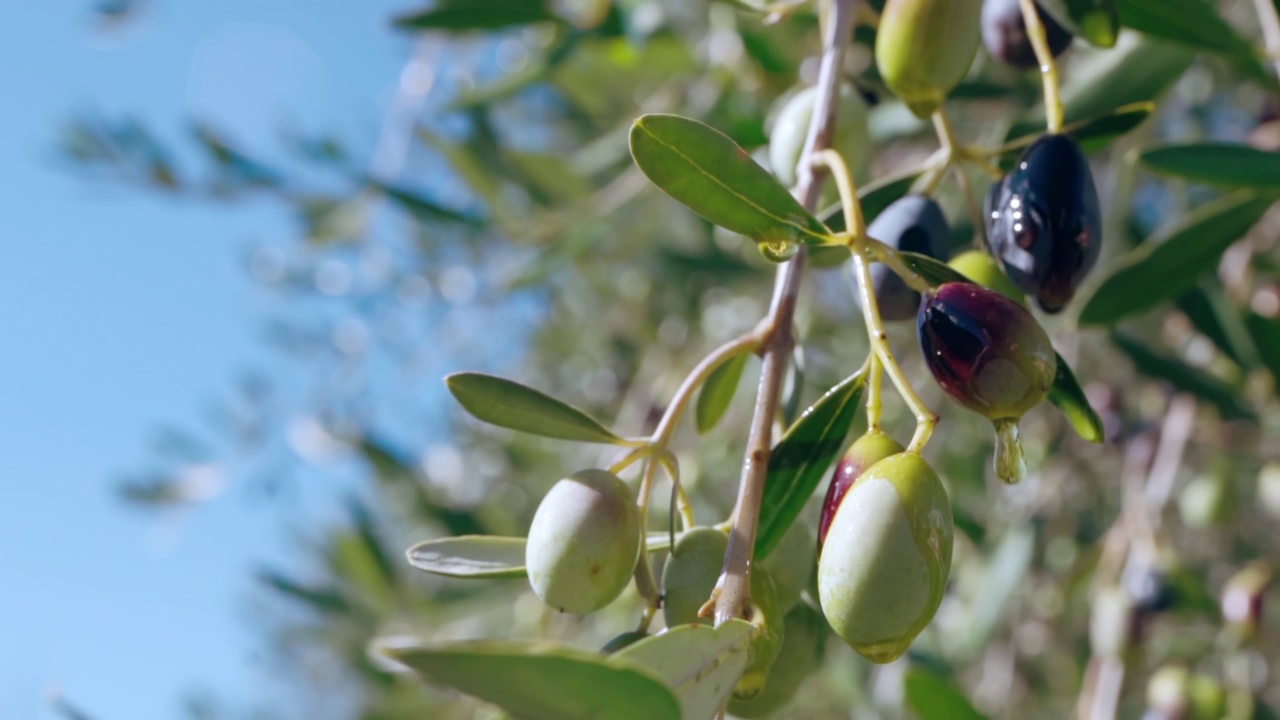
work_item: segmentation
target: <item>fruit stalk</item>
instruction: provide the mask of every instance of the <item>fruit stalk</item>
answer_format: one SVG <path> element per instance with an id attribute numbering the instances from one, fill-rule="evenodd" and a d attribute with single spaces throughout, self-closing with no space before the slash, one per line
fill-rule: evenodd
<path id="1" fill-rule="evenodd" d="M 779 267 L 775 280 L 774 294 L 766 324 L 771 331 L 763 348 L 762 373 L 733 518 L 733 526 L 715 611 L 715 621 L 717 625 L 742 616 L 750 597 L 749 571 L 759 519 L 760 507 L 772 444 L 772 430 L 784 378 L 794 343 L 792 325 L 806 253 L 802 248 L 797 256 Z M 818 81 L 821 89 L 798 170 L 798 185 L 794 192 L 806 209 L 814 210 L 820 197 L 822 177 L 815 175 L 811 160 L 816 152 L 828 147 L 835 128 L 837 100 L 844 52 L 851 37 L 856 4 L 855 0 L 831 0 Z"/>
<path id="2" fill-rule="evenodd" d="M 1034 0 L 1019 0 L 1028 37 L 1033 45 L 1042 77 L 1047 128 L 1050 133 L 1061 133 L 1064 113 L 1059 93 L 1059 86 L 1056 63 L 1045 30 L 1035 6 Z"/>

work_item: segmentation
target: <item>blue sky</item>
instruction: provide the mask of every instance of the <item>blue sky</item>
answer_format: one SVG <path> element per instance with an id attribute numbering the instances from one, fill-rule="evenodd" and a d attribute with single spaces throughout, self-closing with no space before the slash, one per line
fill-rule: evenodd
<path id="1" fill-rule="evenodd" d="M 4 93 L 0 143 L 0 490 L 0 720 L 52 717 L 41 697 L 53 685 L 101 720 L 175 717 L 185 691 L 203 687 L 245 700 L 265 690 L 245 601 L 253 568 L 289 544 L 278 513 L 234 494 L 168 525 L 131 511 L 118 500 L 112 483 L 148 460 L 148 440 L 167 423 L 198 425 L 201 409 L 245 368 L 279 366 L 259 334 L 269 301 L 247 279 L 242 258 L 252 241 L 287 236 L 294 228 L 279 208 L 176 201 L 78 177 L 57 161 L 57 128 L 76 111 L 134 115 L 176 141 L 196 113 L 236 139 L 271 148 L 284 125 L 336 130 L 371 147 L 409 46 L 386 26 L 387 16 L 414 3 L 389 0 L 221 0 L 217 2 L 151 1 L 141 23 L 111 37 L 93 32 L 88 0 L 0 0 L 0 86 Z"/>

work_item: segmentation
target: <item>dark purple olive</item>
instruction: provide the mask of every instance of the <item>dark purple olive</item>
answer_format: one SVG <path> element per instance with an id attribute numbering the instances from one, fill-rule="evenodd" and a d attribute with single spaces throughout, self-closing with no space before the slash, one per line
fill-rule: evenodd
<path id="1" fill-rule="evenodd" d="M 1032 44 L 1027 34 L 1019 0 L 985 0 L 981 20 L 983 42 L 989 53 L 994 57 L 1010 65 L 1024 69 L 1036 68 L 1039 64 Z M 1073 38 L 1072 34 L 1057 23 L 1037 2 L 1036 11 L 1044 28 L 1051 53 L 1055 58 L 1069 47 Z"/>
<path id="2" fill-rule="evenodd" d="M 1027 148 L 1018 163 L 987 197 L 987 228 L 991 250 L 1009 277 L 1026 293 L 1036 297 L 1041 308 L 1048 313 L 1058 313 L 1070 302 L 1080 283 L 1097 261 L 1101 248 L 1101 217 L 1097 192 L 1088 162 L 1077 143 L 1064 135 L 1045 135 Z"/>
<path id="3" fill-rule="evenodd" d="M 837 509 L 853 483 L 863 472 L 880 461 L 904 451 L 903 447 L 891 437 L 882 432 L 873 430 L 868 432 L 852 444 L 837 464 L 832 476 L 822 507 L 818 536 L 818 547 L 821 549 Z"/>
<path id="4" fill-rule="evenodd" d="M 1165 573 L 1155 567 L 1148 567 L 1125 578 L 1124 584 L 1133 602 L 1134 609 L 1142 614 L 1151 615 L 1167 611 L 1174 606 L 1176 599 L 1174 590 Z"/>
<path id="5" fill-rule="evenodd" d="M 868 235 L 898 250 L 923 254 L 944 261 L 948 259 L 950 252 L 950 229 L 944 214 L 936 202 L 924 195 L 909 195 L 899 199 L 884 209 L 867 228 Z M 915 316 L 920 302 L 919 294 L 907 286 L 901 278 L 881 263 L 872 263 L 870 270 L 882 319 L 889 321 L 907 320 Z"/>

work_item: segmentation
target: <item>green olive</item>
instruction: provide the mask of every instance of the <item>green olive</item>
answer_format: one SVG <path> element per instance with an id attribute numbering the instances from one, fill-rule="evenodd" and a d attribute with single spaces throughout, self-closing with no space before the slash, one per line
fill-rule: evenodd
<path id="1" fill-rule="evenodd" d="M 939 478 L 918 453 L 904 452 L 874 464 L 851 486 L 835 514 L 819 560 L 818 588 L 823 611 L 834 631 L 859 653 L 877 663 L 887 663 L 899 657 L 934 616 L 945 591 L 951 563 L 953 524 L 949 500 Z"/>
<path id="2" fill-rule="evenodd" d="M 564 612 L 586 614 L 606 606 L 620 595 L 627 585 L 636 565 L 641 547 L 641 533 L 639 512 L 631 491 L 621 479 L 603 469 L 582 470 L 556 483 L 540 503 L 530 528 L 526 548 L 526 571 L 535 593 L 549 606 Z"/>
<path id="3" fill-rule="evenodd" d="M 948 263 L 950 267 L 968 278 L 975 283 L 999 293 L 1025 307 L 1025 297 L 1021 290 L 1006 276 L 996 260 L 987 252 L 980 250 L 969 250 L 955 257 Z"/>
<path id="4" fill-rule="evenodd" d="M 906 103 L 913 113 L 921 118 L 927 118 L 941 107 L 946 97 L 965 76 L 973 62 L 981 39 L 980 21 L 982 0 L 887 0 L 879 22 L 875 44 L 876 62 L 886 86 Z"/>
<path id="5" fill-rule="evenodd" d="M 762 567 L 756 567 L 750 571 L 751 609 L 748 618 L 758 629 L 750 644 L 748 666 L 738 683 L 733 694 L 737 699 L 749 700 L 758 696 L 762 691 L 783 643 L 785 628 L 785 615 L 780 606 L 775 585 L 767 571 Z"/>
<path id="6" fill-rule="evenodd" d="M 724 532 L 710 527 L 698 527 L 682 534 L 673 548 L 664 568 L 662 580 L 664 617 L 667 627 L 689 624 L 710 624 L 710 619 L 698 617 L 698 611 L 709 599 L 721 573 L 729 537 Z"/>
<path id="7" fill-rule="evenodd" d="M 789 187 L 797 182 L 797 168 L 818 97 L 816 87 L 809 87 L 797 93 L 785 102 L 774 121 L 769 144 L 769 161 L 774 173 L 783 184 Z M 865 174 L 865 169 L 870 158 L 870 148 L 867 107 L 857 90 L 846 84 L 840 89 L 836 131 L 831 145 L 842 157 L 856 178 Z"/>
<path id="8" fill-rule="evenodd" d="M 781 648 L 761 692 L 749 701 L 732 697 L 727 708 L 735 716 L 745 718 L 758 718 L 770 715 L 791 700 L 800 686 L 816 667 L 823 654 L 827 632 L 824 619 L 821 614 L 806 603 L 799 603 L 788 612 L 784 620 L 785 630 Z"/>

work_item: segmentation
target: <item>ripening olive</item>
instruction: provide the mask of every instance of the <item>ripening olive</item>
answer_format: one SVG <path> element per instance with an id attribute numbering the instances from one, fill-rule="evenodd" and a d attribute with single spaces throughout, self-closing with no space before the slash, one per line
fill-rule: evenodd
<path id="1" fill-rule="evenodd" d="M 977 284 L 997 292 L 1025 307 L 1025 295 L 1004 273 L 994 258 L 987 252 L 980 250 L 969 250 L 955 257 L 948 263 L 950 267 Z"/>
<path id="2" fill-rule="evenodd" d="M 1060 312 L 1072 299 L 1080 282 L 1095 264 L 1100 254 L 1102 237 L 1100 206 L 1097 191 L 1088 162 L 1078 144 L 1065 135 L 1045 135 L 1027 148 L 1014 168 L 993 188 L 987 199 L 987 230 L 992 251 L 1011 280 L 1028 294 L 1036 297 L 1042 309 L 1050 313 Z"/>
<path id="3" fill-rule="evenodd" d="M 869 468 L 884 459 L 902 452 L 904 448 L 890 436 L 880 431 L 869 431 L 852 444 L 837 464 L 830 481 L 822 506 L 818 535 L 819 549 L 823 546 L 832 521 L 840 504 L 852 484 Z"/>
<path id="4" fill-rule="evenodd" d="M 992 56 L 1006 63 L 1022 69 L 1038 68 L 1039 63 L 1032 44 L 1028 36 L 1019 0 L 985 0 L 982 12 L 982 35 L 984 44 Z M 1053 19 L 1039 4 L 1035 3 L 1036 11 L 1044 30 L 1051 53 L 1056 57 L 1070 46 L 1073 36 Z"/>
<path id="5" fill-rule="evenodd" d="M 884 209 L 867 228 L 868 235 L 898 250 L 922 254 L 944 261 L 950 254 L 950 229 L 942 210 L 934 200 L 924 195 L 906 195 Z M 909 288 L 901 278 L 882 263 L 872 263 L 870 270 L 881 318 L 888 321 L 905 320 L 915 317 L 920 301 L 920 294 Z M 855 293 L 855 299 L 861 302 L 860 295 Z"/>
<path id="6" fill-rule="evenodd" d="M 584 615 L 605 606 L 617 598 L 626 587 L 636 565 L 641 547 L 641 529 L 638 509 L 631 491 L 620 478 L 604 470 L 592 469 L 577 472 L 555 484 L 540 503 L 531 525 L 526 545 L 526 571 L 535 592 L 549 607 Z"/>
<path id="7" fill-rule="evenodd" d="M 982 0 L 887 0 L 880 17 L 875 44 L 875 58 L 882 78 L 888 88 L 905 102 L 914 114 L 926 119 L 941 107 L 946 97 L 966 75 L 975 57 L 980 40 L 980 16 Z"/>
<path id="8" fill-rule="evenodd" d="M 662 578 L 664 619 L 668 627 L 692 623 L 710 624 L 710 618 L 700 618 L 697 613 L 710 597 L 723 568 L 728 541 L 726 533 L 712 527 L 700 527 L 687 531 L 679 537 L 666 562 Z"/>
<path id="9" fill-rule="evenodd" d="M 797 183 L 797 165 L 800 159 L 818 97 L 817 87 L 809 87 L 799 92 L 786 101 L 775 118 L 769 138 L 769 163 L 779 181 L 789 187 Z M 838 151 L 856 178 L 863 176 L 870 157 L 870 149 L 867 106 L 859 92 L 848 84 L 842 84 L 840 89 L 836 131 L 830 147 Z"/>
<path id="10" fill-rule="evenodd" d="M 768 716 L 790 701 L 800 686 L 815 668 L 824 651 L 827 632 L 822 614 L 805 603 L 800 603 L 787 613 L 784 620 L 785 630 L 781 648 L 761 692 L 749 701 L 732 697 L 727 708 L 732 715 L 743 718 L 758 718 Z"/>
<path id="11" fill-rule="evenodd" d="M 851 486 L 837 510 L 820 557 L 818 583 L 822 610 L 834 630 L 855 650 L 874 662 L 887 663 L 900 656 L 930 621 L 942 599 L 950 570 L 953 534 L 952 514 L 947 494 L 938 477 L 919 454 L 906 451 L 874 464 Z"/>
<path id="12" fill-rule="evenodd" d="M 783 535 L 772 550 L 758 565 L 766 571 L 774 583 L 780 611 L 786 613 L 798 602 L 803 592 L 809 585 L 816 568 L 816 546 L 813 530 L 809 524 L 798 520 Z"/>
<path id="13" fill-rule="evenodd" d="M 1016 420 L 1046 397 L 1056 374 L 1056 354 L 1046 333 L 1027 310 L 997 292 L 970 283 L 944 283 L 925 299 L 918 314 L 918 334 L 925 360 L 939 385 L 960 403 L 994 421 Z"/>

